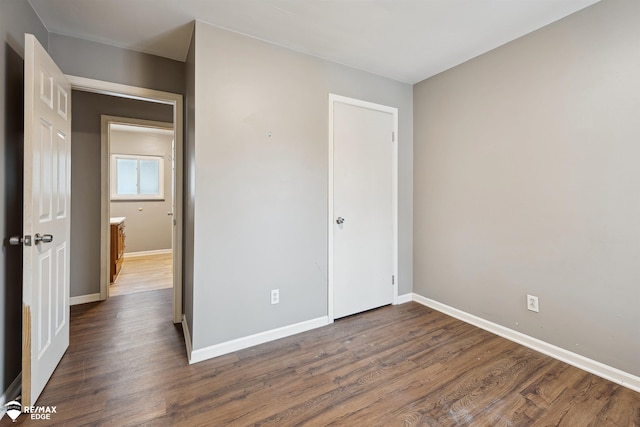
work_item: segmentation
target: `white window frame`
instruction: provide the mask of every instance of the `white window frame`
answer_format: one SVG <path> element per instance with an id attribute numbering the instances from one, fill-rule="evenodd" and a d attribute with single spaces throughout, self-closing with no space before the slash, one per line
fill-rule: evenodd
<path id="1" fill-rule="evenodd" d="M 161 156 L 142 155 L 120 154 L 114 154 L 111 155 L 111 186 L 111 200 L 123 201 L 130 200 L 147 200 L 160 201 L 165 199 L 164 194 L 164 167 L 165 159 Z M 130 194 L 122 195 L 117 193 L 117 159 L 126 159 L 137 160 L 139 165 L 140 160 L 156 160 L 159 164 L 158 178 L 159 182 L 159 194 Z M 138 166 L 138 180 L 137 185 L 139 193 L 140 177 L 140 169 Z"/>

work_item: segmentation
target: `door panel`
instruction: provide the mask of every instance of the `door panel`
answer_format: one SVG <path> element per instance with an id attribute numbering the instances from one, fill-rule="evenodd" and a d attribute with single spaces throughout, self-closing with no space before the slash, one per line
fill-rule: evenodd
<path id="1" fill-rule="evenodd" d="M 70 86 L 63 74 L 32 35 L 26 34 L 25 39 L 25 132 L 24 155 L 24 236 L 30 236 L 30 240 L 25 240 L 23 280 L 23 349 L 22 404 L 26 406 L 34 404 L 66 350 L 69 340 L 69 280 L 70 192 Z"/>
<path id="2" fill-rule="evenodd" d="M 333 273 L 334 319 L 392 303 L 394 288 L 392 284 L 393 264 L 392 154 L 393 150 L 392 134 L 394 127 L 394 119 L 391 113 L 335 101 L 333 111 L 333 211 L 334 215 L 333 232 Z"/>

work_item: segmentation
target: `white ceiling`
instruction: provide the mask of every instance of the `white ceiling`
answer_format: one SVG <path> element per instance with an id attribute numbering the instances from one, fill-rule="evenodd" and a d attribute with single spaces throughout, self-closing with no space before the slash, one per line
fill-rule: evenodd
<path id="1" fill-rule="evenodd" d="M 193 20 L 198 20 L 245 34 L 302 52 L 409 83 L 415 83 L 461 63 L 595 3 L 600 0 L 99 0 L 28 0 L 50 32 L 94 41 L 184 61 L 191 35 Z"/>

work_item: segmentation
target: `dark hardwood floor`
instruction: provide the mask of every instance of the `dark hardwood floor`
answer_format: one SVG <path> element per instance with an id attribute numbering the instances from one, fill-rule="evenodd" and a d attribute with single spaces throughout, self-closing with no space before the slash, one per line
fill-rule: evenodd
<path id="1" fill-rule="evenodd" d="M 386 307 L 340 320 L 329 326 L 188 366 L 181 327 L 171 324 L 171 289 L 113 297 L 106 302 L 72 306 L 71 345 L 36 405 L 57 407 L 50 422 L 29 420 L 27 415 L 20 415 L 16 424 L 28 425 L 157 426 L 412 426 L 640 426 L 640 394 L 427 308 L 415 303 Z M 7 415 L 1 425 L 11 425 Z"/>

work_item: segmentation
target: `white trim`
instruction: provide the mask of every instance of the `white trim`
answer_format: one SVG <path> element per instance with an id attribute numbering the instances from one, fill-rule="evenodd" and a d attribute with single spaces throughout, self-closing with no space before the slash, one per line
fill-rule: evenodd
<path id="1" fill-rule="evenodd" d="M 182 95 L 161 91 L 99 80 L 70 75 L 64 75 L 71 84 L 73 90 L 77 90 L 114 96 L 165 104 L 174 104 L 177 100 L 177 96 L 182 100 Z"/>
<path id="2" fill-rule="evenodd" d="M 640 393 L 640 377 L 634 375 L 589 358 L 514 330 L 457 309 L 414 293 L 412 297 L 414 301 L 438 311 L 522 345 L 578 368 L 616 383 Z"/>
<path id="3" fill-rule="evenodd" d="M 272 341 L 328 325 L 330 323 L 328 317 L 325 316 L 259 333 L 245 337 L 236 339 L 207 347 L 200 349 L 190 351 L 189 363 L 192 364 L 257 345 Z"/>
<path id="4" fill-rule="evenodd" d="M 21 371 L 14 380 L 0 397 L 0 421 L 6 413 L 5 403 L 15 400 L 20 396 L 22 388 L 22 373 Z"/>
<path id="5" fill-rule="evenodd" d="M 398 304 L 399 279 L 398 270 L 398 148 L 399 144 L 398 129 L 398 110 L 397 108 L 329 93 L 329 116 L 328 163 L 329 167 L 328 176 L 328 221 L 327 225 L 328 235 L 328 289 L 327 296 L 328 300 L 327 309 L 329 323 L 334 321 L 334 277 L 333 249 L 334 241 L 333 234 L 334 204 L 334 103 L 338 102 L 346 104 L 392 114 L 393 120 L 393 130 L 394 140 L 392 144 L 392 212 L 393 234 L 392 240 L 393 274 L 395 279 L 392 304 Z"/>
<path id="6" fill-rule="evenodd" d="M 136 252 L 125 252 L 124 254 L 124 258 L 133 258 L 152 255 L 168 254 L 172 254 L 172 249 L 161 249 L 159 250 L 140 251 Z"/>
<path id="7" fill-rule="evenodd" d="M 412 293 L 408 293 L 408 294 L 399 295 L 397 298 L 396 302 L 393 304 L 402 304 L 407 303 L 413 301 L 413 295 Z"/>
<path id="8" fill-rule="evenodd" d="M 89 294 L 72 297 L 70 297 L 70 305 L 77 305 L 81 304 L 94 302 L 103 300 L 101 298 L 101 294 L 99 293 L 95 293 L 93 294 Z"/>
<path id="9" fill-rule="evenodd" d="M 175 166 L 174 195 L 175 205 L 173 215 L 175 223 L 172 236 L 173 258 L 173 323 L 180 323 L 182 318 L 182 254 L 183 238 L 182 234 L 183 226 L 183 143 L 183 96 L 179 94 L 91 79 L 76 76 L 66 75 L 67 80 L 71 83 L 72 89 L 164 104 L 173 105 L 173 118 L 175 157 Z M 107 247 L 107 251 L 101 250 L 101 299 L 108 298 L 109 281 L 108 272 L 109 253 Z M 101 190 L 103 198 L 108 197 L 108 181 L 104 181 L 105 170 L 101 176 L 102 183 Z M 109 223 L 108 204 L 106 209 L 102 205 L 101 221 L 103 225 Z M 109 240 L 108 228 L 102 226 L 101 241 Z M 102 147 L 101 155 L 105 156 L 105 147 Z M 102 162 L 103 168 L 106 164 Z M 108 166 L 106 173 L 108 177 Z"/>
<path id="10" fill-rule="evenodd" d="M 334 291 L 333 286 L 334 264 L 333 260 L 334 236 L 333 232 L 334 210 L 334 197 L 333 193 L 334 183 L 334 137 L 333 133 L 334 123 L 334 95 L 329 93 L 329 128 L 328 132 L 329 138 L 328 145 L 328 196 L 327 211 L 328 253 L 327 276 L 328 280 L 327 285 L 327 314 L 330 322 L 334 322 Z"/>
<path id="11" fill-rule="evenodd" d="M 189 363 L 190 364 L 192 363 L 191 359 L 192 351 L 192 340 L 190 334 L 190 332 L 187 320 L 185 315 L 183 315 L 182 320 L 182 324 L 183 334 L 185 341 L 186 350 Z"/>

